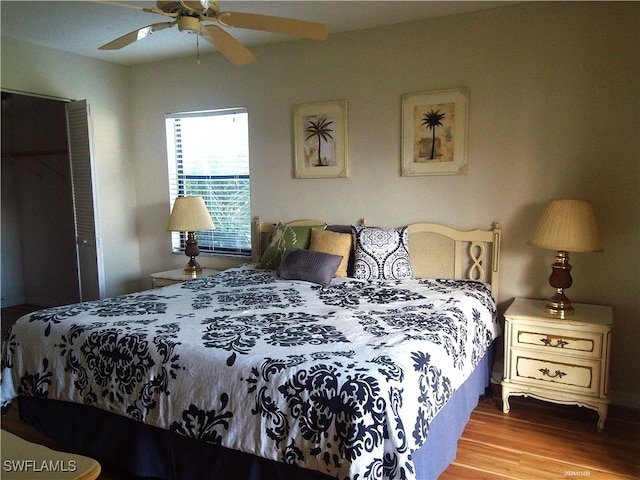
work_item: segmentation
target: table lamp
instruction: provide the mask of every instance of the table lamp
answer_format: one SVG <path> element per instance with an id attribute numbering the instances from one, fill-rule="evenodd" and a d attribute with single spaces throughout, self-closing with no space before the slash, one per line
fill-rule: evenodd
<path id="1" fill-rule="evenodd" d="M 533 246 L 557 251 L 556 260 L 552 265 L 552 273 L 549 279 L 550 285 L 555 288 L 557 292 L 545 303 L 545 310 L 549 313 L 563 318 L 574 313 L 571 302 L 565 295 L 564 290 L 572 286 L 571 267 L 569 260 L 569 252 L 592 252 L 603 251 L 594 211 L 590 202 L 583 200 L 559 199 L 553 199 L 548 204 L 528 244 Z"/>
<path id="2" fill-rule="evenodd" d="M 194 258 L 199 255 L 198 241 L 197 243 L 196 231 L 209 230 L 214 229 L 214 224 L 202 197 L 179 197 L 175 200 L 167 228 L 168 231 L 187 232 L 187 236 L 185 253 L 190 259 L 183 270 L 186 275 L 195 275 L 202 272 L 202 268 Z"/>

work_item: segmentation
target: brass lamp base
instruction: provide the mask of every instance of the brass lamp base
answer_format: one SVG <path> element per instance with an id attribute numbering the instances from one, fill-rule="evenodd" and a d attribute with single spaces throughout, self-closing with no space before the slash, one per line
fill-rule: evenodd
<path id="1" fill-rule="evenodd" d="M 191 257 L 190 261 L 186 264 L 183 270 L 184 275 L 196 276 L 204 270 L 201 267 L 195 259 L 195 258 Z"/>
<path id="2" fill-rule="evenodd" d="M 183 271 L 184 274 L 194 276 L 202 272 L 202 268 L 196 260 L 195 257 L 199 255 L 199 250 L 198 243 L 195 232 L 187 232 L 187 238 L 185 248 L 185 253 L 190 259 L 186 265 Z"/>
<path id="3" fill-rule="evenodd" d="M 570 272 L 572 267 L 569 263 L 569 252 L 565 251 L 557 251 L 556 260 L 552 265 L 552 273 L 549 279 L 550 285 L 556 289 L 555 295 L 548 299 L 545 305 L 545 309 L 547 313 L 563 318 L 575 314 L 570 300 L 564 295 L 564 289 L 569 288 L 572 284 L 572 278 Z"/>
<path id="4" fill-rule="evenodd" d="M 563 293 L 562 289 L 558 289 L 558 292 L 552 297 L 546 301 L 545 307 L 545 311 L 550 314 L 558 316 L 561 318 L 568 316 L 573 315 L 575 311 L 570 300 Z"/>

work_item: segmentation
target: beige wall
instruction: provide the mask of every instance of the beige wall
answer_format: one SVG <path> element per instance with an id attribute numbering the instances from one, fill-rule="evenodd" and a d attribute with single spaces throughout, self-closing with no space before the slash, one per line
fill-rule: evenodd
<path id="1" fill-rule="evenodd" d="M 549 3 L 520 5 L 354 33 L 333 35 L 324 43 L 301 41 L 253 49 L 259 60 L 239 69 L 216 55 L 202 58 L 200 66 L 191 58 L 131 67 L 133 119 L 136 126 L 134 144 L 138 182 L 141 261 L 144 274 L 185 263 L 183 257 L 169 255 L 169 236 L 163 232 L 168 212 L 163 113 L 196 109 L 248 106 L 250 121 L 250 147 L 253 214 L 273 221 L 312 217 L 338 223 L 352 223 L 363 217 L 371 224 L 397 226 L 416 221 L 444 222 L 463 229 L 485 227 L 498 220 L 504 231 L 500 303 L 503 308 L 515 296 L 543 298 L 551 294 L 547 281 L 555 253 L 525 245 L 546 202 L 553 197 L 587 198 L 594 203 L 606 252 L 572 255 L 574 286 L 567 292 L 572 300 L 615 305 L 616 329 L 613 344 L 612 386 L 617 392 L 640 394 L 637 349 L 640 316 L 637 248 L 639 244 L 639 123 L 638 4 Z M 406 93 L 453 88 L 469 88 L 469 174 L 462 176 L 400 177 L 401 96 Z M 349 179 L 292 179 L 292 107 L 298 103 L 347 99 L 349 112 Z M 215 259 L 205 258 L 201 263 L 217 266 Z"/>
<path id="2" fill-rule="evenodd" d="M 640 242 L 640 127 L 640 36 L 638 3 L 528 2 L 498 9 L 405 24 L 362 32 L 333 35 L 325 42 L 298 41 L 253 49 L 259 61 L 238 69 L 216 54 L 203 56 L 199 67 L 194 57 L 135 66 L 117 74 L 117 82 L 131 82 L 113 95 L 119 102 L 131 100 L 132 152 L 119 152 L 112 160 L 119 168 L 101 176 L 102 191 L 118 188 L 102 197 L 109 216 L 117 213 L 111 197 L 131 193 L 126 186 L 135 174 L 136 227 L 119 228 L 113 235 L 122 244 L 139 242 L 139 276 L 185 264 L 184 256 L 169 254 L 169 234 L 164 231 L 169 212 L 163 113 L 237 106 L 249 107 L 253 214 L 274 221 L 316 216 L 337 223 L 352 223 L 365 216 L 369 224 L 397 226 L 416 221 L 443 222 L 463 229 L 487 227 L 498 220 L 504 231 L 500 303 L 502 309 L 516 296 L 543 298 L 551 293 L 547 281 L 554 253 L 525 245 L 546 202 L 555 196 L 591 199 L 600 224 L 605 253 L 572 255 L 574 286 L 567 292 L 574 301 L 614 305 L 616 318 L 611 373 L 615 402 L 640 405 L 640 361 L 636 346 L 640 337 L 640 258 L 637 253 Z M 469 174 L 462 176 L 400 177 L 400 115 L 402 94 L 466 86 L 469 91 Z M 292 107 L 298 103 L 347 99 L 349 107 L 349 179 L 292 179 Z M 216 258 L 200 258 L 206 266 L 228 265 Z M 114 113 L 127 117 L 121 104 L 117 113 L 105 108 L 103 123 Z M 114 247 L 106 263 L 119 261 Z M 3 43 L 3 87 L 5 76 Z"/>

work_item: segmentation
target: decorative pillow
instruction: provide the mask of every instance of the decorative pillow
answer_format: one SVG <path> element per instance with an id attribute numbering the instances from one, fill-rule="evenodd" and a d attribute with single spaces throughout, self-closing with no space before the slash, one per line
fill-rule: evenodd
<path id="1" fill-rule="evenodd" d="M 295 248 L 287 250 L 284 255 L 277 271 L 278 278 L 290 280 L 301 280 L 328 286 L 335 275 L 335 273 L 342 260 L 341 256 L 316 251 Z"/>
<path id="2" fill-rule="evenodd" d="M 342 260 L 335 274 L 338 277 L 347 277 L 347 268 L 352 248 L 352 235 L 349 233 L 338 233 L 331 231 L 313 228 L 311 232 L 311 236 L 309 250 L 341 256 Z"/>
<path id="3" fill-rule="evenodd" d="M 348 233 L 352 238 L 351 245 L 351 249 L 348 262 L 347 269 L 347 277 L 353 277 L 354 271 L 354 265 L 355 257 L 354 253 L 355 249 L 353 240 L 352 225 L 330 225 L 332 224 L 326 226 L 325 230 L 340 233 Z"/>
<path id="4" fill-rule="evenodd" d="M 324 225 L 294 226 L 289 226 L 285 225 L 280 221 L 274 230 L 270 244 L 262 255 L 256 268 L 277 270 L 282 258 L 288 249 L 295 248 L 307 249 L 309 247 L 311 231 L 314 228 L 324 228 Z"/>
<path id="5" fill-rule="evenodd" d="M 367 280 L 376 279 L 404 279 L 413 277 L 409 258 L 408 241 L 408 228 L 404 227 L 397 229 L 385 229 L 374 227 L 352 226 L 355 242 L 355 265 L 354 278 Z"/>

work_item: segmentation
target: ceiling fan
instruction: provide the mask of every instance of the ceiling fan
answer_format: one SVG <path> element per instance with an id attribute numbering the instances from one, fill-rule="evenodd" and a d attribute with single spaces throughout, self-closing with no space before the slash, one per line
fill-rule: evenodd
<path id="1" fill-rule="evenodd" d="M 249 50 L 221 27 L 234 27 L 290 35 L 317 40 L 325 40 L 327 36 L 327 28 L 324 24 L 287 18 L 259 14 L 236 12 L 221 12 L 217 0 L 175 1 L 159 1 L 156 7 L 146 7 L 114 1 L 105 1 L 101 3 L 138 8 L 146 12 L 173 18 L 173 21 L 155 23 L 138 29 L 124 35 L 100 47 L 99 50 L 117 50 L 145 38 L 151 34 L 177 25 L 180 31 L 200 35 L 236 66 L 240 66 L 253 62 L 256 58 Z M 215 22 L 210 24 L 205 22 Z"/>

